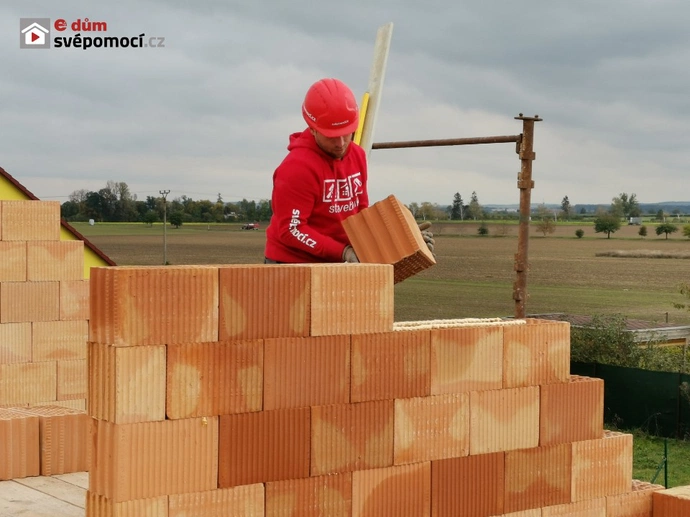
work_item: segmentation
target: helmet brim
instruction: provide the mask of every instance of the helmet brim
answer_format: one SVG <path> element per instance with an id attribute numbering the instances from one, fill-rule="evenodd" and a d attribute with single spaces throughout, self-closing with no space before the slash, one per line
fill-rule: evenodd
<path id="1" fill-rule="evenodd" d="M 341 127 L 332 129 L 326 129 L 315 127 L 315 125 L 310 125 L 313 129 L 324 136 L 328 138 L 335 138 L 343 136 L 354 133 L 357 129 L 358 125 L 358 120 L 353 121 L 353 122 Z"/>

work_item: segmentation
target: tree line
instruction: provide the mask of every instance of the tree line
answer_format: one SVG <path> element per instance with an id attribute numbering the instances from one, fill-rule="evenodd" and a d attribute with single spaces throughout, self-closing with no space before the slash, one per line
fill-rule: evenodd
<path id="1" fill-rule="evenodd" d="M 220 193 L 215 202 L 208 200 L 195 200 L 185 195 L 170 200 L 162 196 L 147 196 L 144 201 L 138 200 L 136 194 L 132 194 L 126 182 L 108 181 L 105 187 L 97 191 L 77 190 L 70 194 L 67 201 L 61 204 L 61 216 L 69 222 L 93 220 L 97 222 L 139 222 L 151 224 L 161 221 L 165 218 L 174 226 L 179 226 L 186 222 L 217 223 L 243 221 L 268 221 L 272 214 L 270 200 L 259 201 L 243 199 L 238 202 L 224 202 Z"/>

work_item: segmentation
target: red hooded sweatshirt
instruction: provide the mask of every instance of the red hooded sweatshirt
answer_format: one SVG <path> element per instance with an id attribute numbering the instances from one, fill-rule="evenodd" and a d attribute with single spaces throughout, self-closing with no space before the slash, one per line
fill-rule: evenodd
<path id="1" fill-rule="evenodd" d="M 289 153 L 275 171 L 273 177 L 272 209 L 273 214 L 266 232 L 267 240 L 265 250 L 265 257 L 278 262 L 293 263 L 341 262 L 344 248 L 350 243 L 341 223 L 343 219 L 369 206 L 366 157 L 362 148 L 352 142 L 342 159 L 333 158 L 320 149 L 309 129 L 299 133 L 291 134 L 288 149 Z"/>

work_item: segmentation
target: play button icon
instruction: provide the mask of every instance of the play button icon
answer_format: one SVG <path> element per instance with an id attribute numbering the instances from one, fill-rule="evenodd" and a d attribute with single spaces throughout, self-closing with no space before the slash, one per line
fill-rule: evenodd
<path id="1" fill-rule="evenodd" d="M 41 37 L 34 32 L 32 32 L 31 35 L 31 41 L 32 43 L 39 39 Z"/>
<path id="2" fill-rule="evenodd" d="M 20 48 L 25 49 L 49 49 L 51 41 L 50 36 L 50 29 L 51 27 L 49 18 L 20 18 L 20 29 L 19 34 L 20 44 Z"/>

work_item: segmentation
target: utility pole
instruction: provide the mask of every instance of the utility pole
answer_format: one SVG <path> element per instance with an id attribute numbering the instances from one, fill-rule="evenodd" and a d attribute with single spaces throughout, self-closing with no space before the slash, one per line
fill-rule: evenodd
<path id="1" fill-rule="evenodd" d="M 164 203 L 164 256 L 163 265 L 168 265 L 167 258 L 167 196 L 170 192 L 170 190 L 161 190 L 158 192 L 162 195 Z"/>

